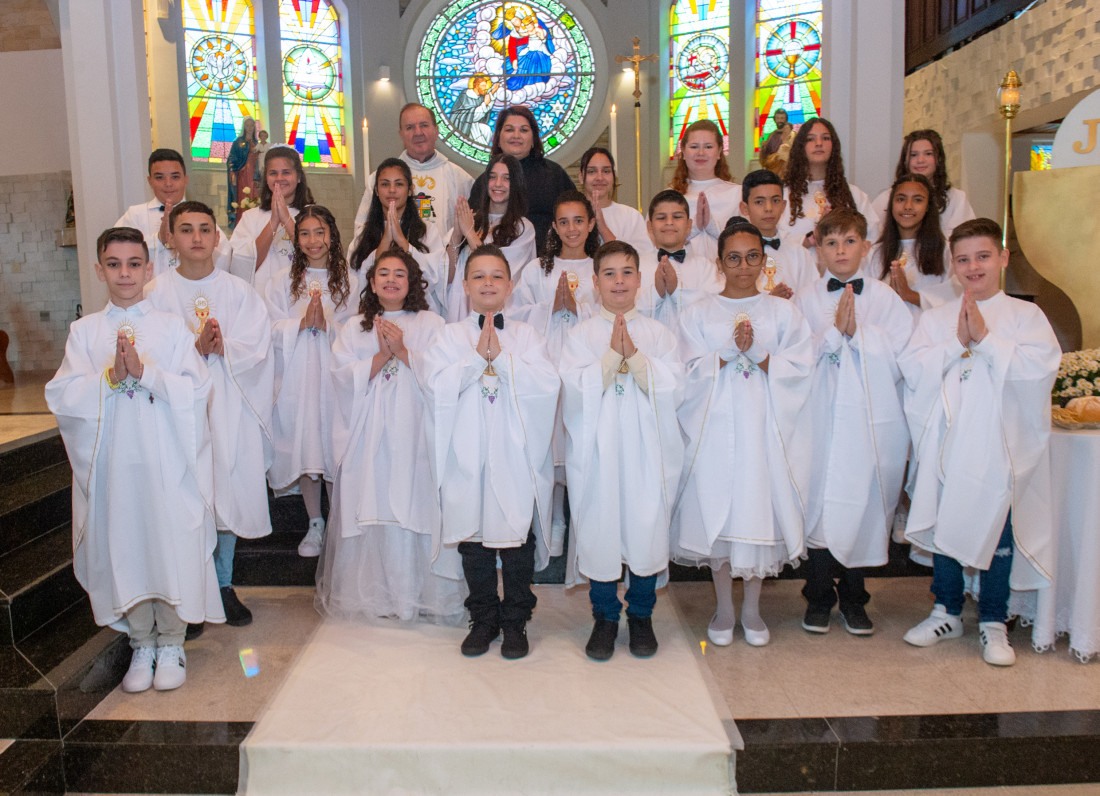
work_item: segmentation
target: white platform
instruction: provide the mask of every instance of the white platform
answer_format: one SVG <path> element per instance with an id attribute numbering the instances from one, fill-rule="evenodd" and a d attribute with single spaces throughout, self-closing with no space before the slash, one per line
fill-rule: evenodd
<path id="1" fill-rule="evenodd" d="M 733 747 L 705 679 L 696 640 L 688 638 L 666 594 L 659 597 L 653 624 L 661 647 L 654 659 L 638 660 L 628 654 L 625 619 L 614 659 L 602 664 L 589 661 L 582 650 L 592 625 L 586 590 L 538 586 L 539 605 L 528 629 L 533 652 L 520 662 L 501 659 L 498 642 L 481 658 L 465 659 L 458 650 L 466 630 L 432 626 L 371 626 L 328 619 L 322 624 L 276 696 L 241 747 L 241 792 L 246 794 L 567 793 L 693 793 L 724 794 L 732 792 Z"/>

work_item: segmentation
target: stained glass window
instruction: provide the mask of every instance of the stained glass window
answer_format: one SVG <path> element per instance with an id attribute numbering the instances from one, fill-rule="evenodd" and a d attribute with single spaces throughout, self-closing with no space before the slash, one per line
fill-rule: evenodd
<path id="1" fill-rule="evenodd" d="M 1035 143 L 1031 145 L 1030 158 L 1030 170 L 1047 170 L 1051 169 L 1052 143 Z"/>
<path id="2" fill-rule="evenodd" d="M 759 151 L 760 146 L 775 128 L 771 115 L 781 107 L 786 109 L 789 123 L 796 125 L 821 113 L 822 45 L 822 0 L 757 0 L 756 48 L 755 135 L 755 150 Z"/>
<path id="3" fill-rule="evenodd" d="M 670 15 L 669 90 L 670 137 L 669 146 L 670 157 L 675 155 L 686 127 L 697 120 L 710 119 L 718 124 L 723 133 L 725 148 L 728 152 L 728 134 L 726 124 L 730 107 L 729 84 L 729 42 L 730 8 L 729 0 L 674 0 Z"/>
<path id="4" fill-rule="evenodd" d="M 259 109 L 257 88 L 254 14 L 251 0 L 182 0 L 191 157 L 197 161 L 224 162 L 246 116 L 257 118 Z"/>
<path id="5" fill-rule="evenodd" d="M 431 21 L 421 43 L 415 73 L 417 100 L 436 111 L 442 142 L 473 161 L 488 162 L 493 128 L 499 110 L 512 105 L 526 104 L 536 117 L 546 154 L 559 149 L 575 133 L 590 107 L 595 79 L 595 66 L 589 38 L 572 12 L 559 0 L 530 0 L 523 2 L 492 0 L 455 0 Z"/>
<path id="6" fill-rule="evenodd" d="M 346 168 L 346 152 L 340 24 L 338 16 L 329 0 L 279 0 L 283 101 L 286 142 L 297 149 L 305 166 Z"/>

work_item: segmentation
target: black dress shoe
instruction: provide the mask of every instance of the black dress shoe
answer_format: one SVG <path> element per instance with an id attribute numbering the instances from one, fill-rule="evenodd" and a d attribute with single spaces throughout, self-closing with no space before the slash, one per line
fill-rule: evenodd
<path id="1" fill-rule="evenodd" d="M 593 660 L 602 661 L 609 660 L 613 655 L 619 626 L 618 622 L 602 619 L 596 619 L 591 635 L 585 649 L 587 656 Z"/>
<path id="2" fill-rule="evenodd" d="M 629 634 L 629 648 L 631 653 L 637 657 L 651 657 L 657 652 L 658 644 L 652 626 L 652 621 L 650 617 L 640 618 L 627 615 Z"/>
<path id="3" fill-rule="evenodd" d="M 461 648 L 463 656 L 474 657 L 485 654 L 493 641 L 500 635 L 500 626 L 487 622 L 471 622 L 470 631 L 462 643 Z"/>
<path id="4" fill-rule="evenodd" d="M 185 635 L 185 641 L 191 641 L 197 639 L 203 634 L 205 627 L 205 622 L 201 622 L 199 623 L 188 623 Z"/>
<path id="5" fill-rule="evenodd" d="M 226 617 L 226 623 L 231 626 L 245 626 L 251 624 L 253 617 L 251 611 L 242 604 L 238 598 L 232 586 L 229 586 L 220 588 L 220 592 Z"/>
<path id="6" fill-rule="evenodd" d="M 513 660 L 525 657 L 529 651 L 529 643 L 524 624 L 516 626 L 503 626 L 502 658 Z"/>

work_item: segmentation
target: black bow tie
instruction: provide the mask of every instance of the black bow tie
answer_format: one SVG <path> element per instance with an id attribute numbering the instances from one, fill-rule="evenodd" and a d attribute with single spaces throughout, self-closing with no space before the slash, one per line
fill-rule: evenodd
<path id="1" fill-rule="evenodd" d="M 158 210 L 163 213 L 165 209 L 165 205 L 162 204 L 158 206 Z"/>
<path id="2" fill-rule="evenodd" d="M 766 238 L 765 236 L 764 241 L 765 246 L 770 246 L 777 251 L 780 247 L 781 241 L 779 237 L 773 238 Z"/>
<path id="3" fill-rule="evenodd" d="M 669 251 L 659 247 L 658 252 L 658 260 L 666 256 L 677 261 L 682 264 L 684 262 L 686 255 L 686 249 L 681 249 L 674 251 Z"/>
<path id="4" fill-rule="evenodd" d="M 501 330 L 504 328 L 504 316 L 500 313 L 496 313 L 493 319 L 493 323 L 496 329 Z M 479 315 L 478 322 L 479 329 L 484 327 L 485 319 L 485 315 Z"/>
<path id="5" fill-rule="evenodd" d="M 865 280 L 861 278 L 854 279 L 848 282 L 844 282 L 830 276 L 827 286 L 827 291 L 832 292 L 843 289 L 847 285 L 851 285 L 855 294 L 861 294 Z"/>

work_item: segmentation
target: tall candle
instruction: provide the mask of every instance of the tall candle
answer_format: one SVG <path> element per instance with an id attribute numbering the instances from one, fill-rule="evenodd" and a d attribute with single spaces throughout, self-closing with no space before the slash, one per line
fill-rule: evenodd
<path id="1" fill-rule="evenodd" d="M 613 159 L 618 169 L 618 154 L 617 131 L 617 110 L 615 105 L 613 104 L 611 109 L 610 116 L 609 141 L 609 148 Z"/>
<path id="2" fill-rule="evenodd" d="M 369 126 L 367 118 L 364 116 L 362 123 L 362 142 L 363 148 L 365 173 L 370 174 L 370 158 L 369 135 Z"/>

